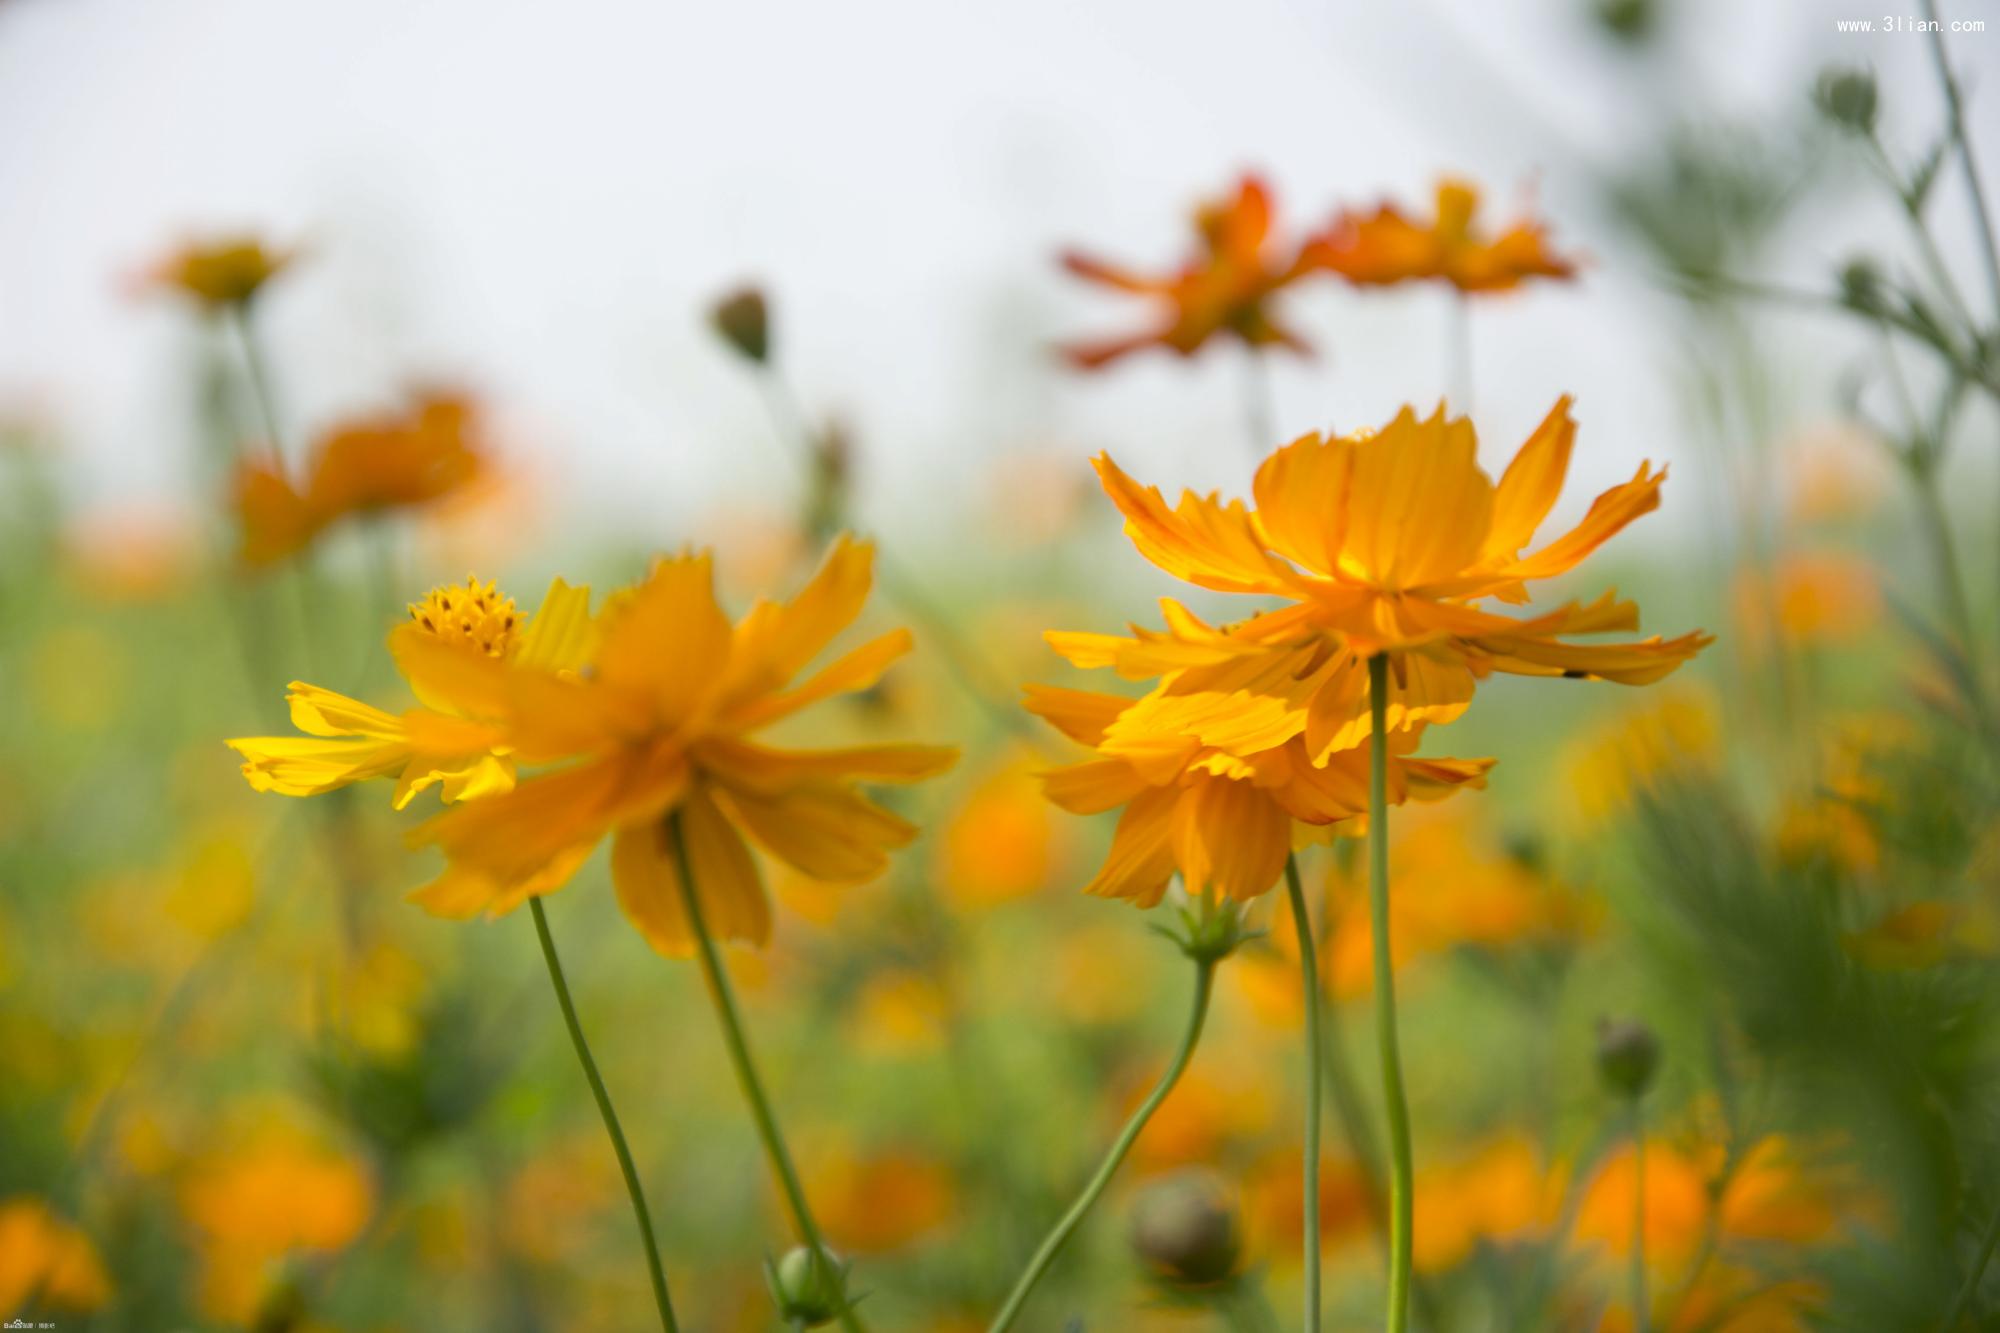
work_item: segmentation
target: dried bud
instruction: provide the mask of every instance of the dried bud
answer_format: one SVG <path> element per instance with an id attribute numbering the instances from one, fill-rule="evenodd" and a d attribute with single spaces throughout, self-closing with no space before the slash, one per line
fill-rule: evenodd
<path id="1" fill-rule="evenodd" d="M 1612 1091 L 1631 1098 L 1641 1097 L 1650 1086 L 1658 1066 L 1660 1051 L 1658 1039 L 1650 1027 L 1638 1020 L 1614 1020 L 1606 1018 L 1599 1020 L 1597 1031 L 1597 1063 L 1601 1078 Z"/>
<path id="2" fill-rule="evenodd" d="M 803 1245 L 789 1250 L 775 1266 L 766 1265 L 767 1278 L 782 1318 L 787 1324 L 805 1328 L 817 1328 L 832 1322 L 844 1305 L 845 1270 L 829 1252 L 823 1257 Z"/>
<path id="3" fill-rule="evenodd" d="M 1842 303 L 1854 311 L 1871 316 L 1878 316 L 1888 308 L 1880 271 L 1871 259 L 1864 257 L 1851 260 L 1838 274 Z"/>
<path id="4" fill-rule="evenodd" d="M 1597 0 L 1593 6 L 1594 17 L 1606 33 L 1617 40 L 1632 46 L 1638 46 L 1651 39 L 1657 26 L 1658 10 L 1654 0 Z"/>
<path id="5" fill-rule="evenodd" d="M 1181 1171 L 1148 1186 L 1138 1197 L 1132 1214 L 1131 1242 L 1138 1255 L 1162 1277 L 1175 1282 L 1198 1286 L 1219 1283 L 1232 1275 L 1240 1258 L 1242 1245 L 1240 1216 L 1228 1188 L 1210 1172 Z"/>
<path id="6" fill-rule="evenodd" d="M 1836 68 L 1822 71 L 1814 88 L 1813 99 L 1821 114 L 1838 127 L 1862 135 L 1872 134 L 1875 128 L 1878 105 L 1877 86 L 1872 72 L 1862 68 Z"/>
<path id="7" fill-rule="evenodd" d="M 719 301 L 711 312 L 712 325 L 721 338 L 745 358 L 760 365 L 768 361 L 770 353 L 770 334 L 767 304 L 761 289 L 746 286 Z"/>

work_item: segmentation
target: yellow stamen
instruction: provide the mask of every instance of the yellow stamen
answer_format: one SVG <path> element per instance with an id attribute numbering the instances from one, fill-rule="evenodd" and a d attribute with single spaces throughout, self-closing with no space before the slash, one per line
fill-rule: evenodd
<path id="1" fill-rule="evenodd" d="M 482 583 L 470 574 L 463 584 L 443 586 L 432 590 L 423 601 L 408 605 L 414 623 L 444 641 L 467 645 L 496 658 L 510 654 L 527 619 L 517 608 L 512 598 L 497 592 L 492 581 Z"/>

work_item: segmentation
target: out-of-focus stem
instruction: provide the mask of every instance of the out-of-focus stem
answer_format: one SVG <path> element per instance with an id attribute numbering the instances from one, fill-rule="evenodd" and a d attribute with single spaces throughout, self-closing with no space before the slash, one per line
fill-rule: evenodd
<path id="1" fill-rule="evenodd" d="M 1320 1160 L 1321 1097 L 1321 996 L 1317 973 L 1316 946 L 1310 916 L 1294 856 L 1288 854 L 1285 871 L 1298 944 L 1305 1003 L 1305 1019 L 1308 1063 L 1302 1203 L 1304 1214 L 1304 1327 L 1307 1333 L 1318 1333 L 1321 1319 Z"/>
<path id="2" fill-rule="evenodd" d="M 1941 1328 L 1942 1333 L 1954 1333 L 1963 1317 L 1970 1308 L 1987 1269 L 2000 1242 L 2000 1210 L 1996 1212 L 1988 1225 L 1974 1262 L 1957 1294 Z"/>
<path id="3" fill-rule="evenodd" d="M 642 1241 L 656 1304 L 664 1333 L 679 1333 L 643 1190 L 622 1129 L 583 1032 L 571 996 L 540 897 L 531 897 L 528 902 L 549 975 L 568 1033 L 595 1100 L 621 1170 Z"/>
<path id="4" fill-rule="evenodd" d="M 1204 956 L 1196 958 L 1196 980 L 1189 1023 L 1171 1063 L 1148 1097 L 1133 1114 L 1081 1194 L 1044 1239 L 991 1324 L 987 1333 L 1003 1333 L 1012 1326 L 1036 1285 L 1112 1179 L 1142 1130 L 1177 1082 L 1187 1066 L 1204 1025 L 1212 990 L 1213 974 L 1218 958 Z"/>
<path id="5" fill-rule="evenodd" d="M 1399 1047 L 1389 931 L 1387 816 L 1387 695 L 1389 662 L 1385 653 L 1369 658 L 1371 723 L 1369 828 L 1371 940 L 1376 1027 L 1390 1145 L 1390 1216 L 1387 1333 L 1405 1333 L 1408 1327 L 1412 1261 L 1413 1211 L 1413 1148 Z"/>
<path id="6" fill-rule="evenodd" d="M 1965 124 L 1961 92 L 1949 62 L 1935 0 L 1923 0 L 1931 53 L 1945 97 L 1951 134 L 1957 146 L 1980 242 L 1996 316 L 2000 318 L 2000 248 Z"/>
<path id="7" fill-rule="evenodd" d="M 698 954 L 733 1066 L 752 1112 L 753 1121 L 803 1241 L 819 1269 L 824 1284 L 839 1290 L 839 1323 L 850 1333 L 858 1333 L 862 1326 L 847 1297 L 844 1278 L 827 1247 L 811 1211 L 798 1174 L 749 1049 L 745 1028 L 718 948 L 708 928 L 701 907 L 679 811 L 668 816 L 668 834 L 672 843 L 683 904 L 698 946 Z"/>

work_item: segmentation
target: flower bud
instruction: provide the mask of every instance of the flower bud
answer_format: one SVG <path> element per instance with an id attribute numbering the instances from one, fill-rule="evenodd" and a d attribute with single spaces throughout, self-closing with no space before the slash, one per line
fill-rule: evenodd
<path id="1" fill-rule="evenodd" d="M 711 313 L 712 326 L 721 338 L 748 360 L 761 365 L 768 361 L 770 353 L 770 334 L 767 304 L 761 289 L 745 287 L 725 297 L 714 306 Z"/>
<path id="2" fill-rule="evenodd" d="M 1856 312 L 1869 315 L 1879 315 L 1888 308 L 1880 271 L 1871 259 L 1863 257 L 1851 261 L 1840 270 L 1839 281 L 1842 303 Z"/>
<path id="3" fill-rule="evenodd" d="M 1821 114 L 1838 127 L 1860 135 L 1872 135 L 1876 123 L 1878 100 L 1876 83 L 1872 72 L 1866 69 L 1833 67 L 1821 72 L 1814 89 L 1813 99 Z"/>
<path id="4" fill-rule="evenodd" d="M 783 1321 L 800 1327 L 815 1328 L 833 1322 L 844 1304 L 844 1270 L 829 1252 L 822 1258 L 804 1245 L 789 1250 L 774 1267 L 767 1265 L 767 1277 Z"/>
<path id="5" fill-rule="evenodd" d="M 1597 1028 L 1597 1062 L 1600 1076 L 1609 1089 L 1626 1097 L 1637 1098 L 1645 1093 L 1653 1080 L 1660 1057 L 1659 1041 L 1651 1028 L 1640 1020 L 1616 1020 L 1600 1018 Z"/>
<path id="6" fill-rule="evenodd" d="M 1643 44 L 1652 37 L 1657 27 L 1658 7 L 1654 0 L 1595 0 L 1594 17 L 1608 35 L 1633 47 Z"/>
<path id="7" fill-rule="evenodd" d="M 1211 1173 L 1193 1170 L 1175 1173 L 1148 1186 L 1134 1203 L 1130 1239 L 1136 1253 L 1160 1276 L 1174 1282 L 1202 1286 L 1220 1282 L 1232 1275 L 1240 1258 L 1242 1245 L 1240 1215 L 1227 1187 Z"/>

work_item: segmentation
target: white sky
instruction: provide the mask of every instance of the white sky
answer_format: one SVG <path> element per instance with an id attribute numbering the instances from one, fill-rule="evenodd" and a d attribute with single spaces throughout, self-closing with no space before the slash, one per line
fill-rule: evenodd
<path id="1" fill-rule="evenodd" d="M 486 0 L 351 0 L 335 6 L 235 0 L 0 0 L 0 404 L 31 404 L 61 423 L 78 487 L 121 500 L 172 493 L 187 469 L 186 314 L 169 304 L 134 300 L 119 281 L 177 237 L 248 226 L 311 246 L 311 262 L 272 294 L 266 314 L 293 432 L 384 400 L 412 379 L 468 382 L 493 400 L 516 437 L 543 451 L 563 512 L 665 541 L 782 473 L 750 388 L 701 325 L 707 299 L 749 275 L 774 291 L 785 354 L 810 401 L 852 421 L 869 460 L 865 493 L 881 527 L 938 531 L 1010 452 L 1109 448 L 1144 478 L 1241 489 L 1246 470 L 1237 359 L 1221 348 L 1190 367 L 1162 356 L 1085 379 L 1056 369 L 1045 348 L 1059 337 L 1121 329 L 1136 312 L 1059 274 L 1051 255 L 1070 242 L 1151 267 L 1180 257 L 1189 203 L 1253 165 L 1270 174 L 1286 216 L 1316 226 L 1336 202 L 1426 198 L 1434 175 L 1456 169 L 1486 183 L 1503 209 L 1533 180 L 1561 242 L 1603 257 L 1621 254 L 1581 189 L 1577 152 L 1611 160 L 1669 106 L 1716 114 L 1794 105 L 1826 60 L 1870 61 L 1882 73 L 1893 133 L 1915 142 L 1936 110 L 1921 36 L 1836 34 L 1833 19 L 1866 16 L 1873 3 L 1668 4 L 1677 77 L 1649 78 L 1608 52 L 1572 1 L 1426 5 L 1079 0 L 512 4 Z M 1640 276 L 1600 262 L 1584 284 L 1487 304 L 1476 318 L 1477 405 L 1489 459 L 1513 445 L 1560 391 L 1575 391 L 1583 432 L 1570 506 L 1654 456 L 1694 468 L 1662 364 L 1661 309 Z M 1376 420 L 1442 389 L 1444 308 L 1436 294 L 1356 295 L 1327 284 L 1294 306 L 1325 354 L 1277 376 L 1284 430 Z M 1989 183 L 2000 189 L 2000 9 L 1959 2 L 1947 14 L 1993 15 L 1996 31 L 1954 39 L 1974 83 Z M 1800 238 L 1792 268 L 1813 275 L 1883 218 Z M 1955 188 L 1938 202 L 1952 251 L 1975 276 Z M 1809 337 L 1795 352 L 1809 377 L 1820 354 Z"/>

